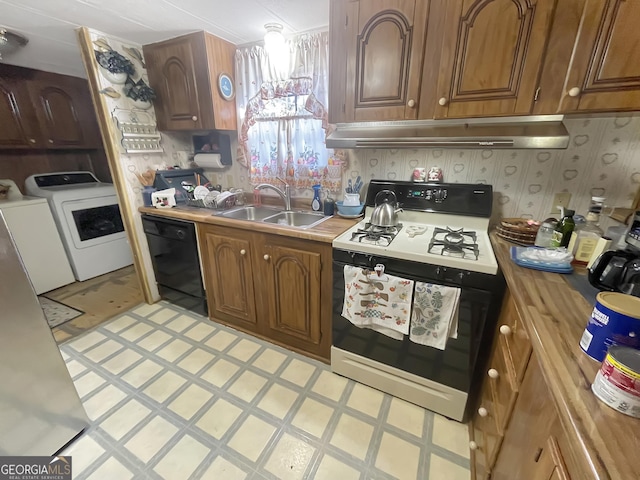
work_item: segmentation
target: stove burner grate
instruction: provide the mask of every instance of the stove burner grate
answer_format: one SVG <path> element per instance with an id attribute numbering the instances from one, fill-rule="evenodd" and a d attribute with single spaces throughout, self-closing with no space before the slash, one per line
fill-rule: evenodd
<path id="1" fill-rule="evenodd" d="M 449 227 L 444 228 L 436 227 L 428 248 L 428 253 L 438 253 L 431 251 L 437 247 L 442 247 L 440 250 L 440 255 L 451 254 L 460 256 L 462 258 L 466 258 L 466 252 L 472 252 L 475 256 L 475 260 L 478 260 L 479 254 L 479 250 L 477 242 L 476 232 L 472 231 L 467 231 L 462 228 L 458 229 L 453 229 Z"/>
<path id="2" fill-rule="evenodd" d="M 392 227 L 381 227 L 373 225 L 370 223 L 366 223 L 364 228 L 358 228 L 351 236 L 351 241 L 355 241 L 383 246 L 389 246 L 402 227 L 402 223 Z"/>

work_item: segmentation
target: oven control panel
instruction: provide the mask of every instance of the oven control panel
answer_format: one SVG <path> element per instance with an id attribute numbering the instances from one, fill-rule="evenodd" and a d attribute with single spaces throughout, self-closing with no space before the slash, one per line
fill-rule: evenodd
<path id="1" fill-rule="evenodd" d="M 424 199 L 428 201 L 433 201 L 437 203 L 440 203 L 446 199 L 448 193 L 447 189 L 437 188 L 432 189 L 416 189 L 408 190 L 407 197 L 414 199 L 420 198 Z"/>
<path id="2" fill-rule="evenodd" d="M 406 210 L 423 211 L 447 214 L 487 217 L 491 216 L 493 197 L 492 185 L 482 184 L 442 183 L 422 183 L 416 182 L 377 180 L 373 179 L 368 186 L 366 202 L 367 206 L 375 206 L 375 198 L 378 193 L 385 190 L 394 192 L 400 206 Z"/>

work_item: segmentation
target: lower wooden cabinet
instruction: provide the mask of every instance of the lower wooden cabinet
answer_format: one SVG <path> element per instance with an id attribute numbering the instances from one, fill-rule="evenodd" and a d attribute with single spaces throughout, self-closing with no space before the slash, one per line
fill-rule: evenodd
<path id="1" fill-rule="evenodd" d="M 324 360 L 330 359 L 331 291 L 331 245 L 276 235 L 258 233 L 232 228 L 205 225 L 198 228 L 210 317 L 279 344 Z"/>
<path id="2" fill-rule="evenodd" d="M 472 475 L 473 480 L 576 480 L 584 478 L 577 464 L 573 459 L 572 448 L 561 423 L 536 355 L 532 353 L 531 345 L 511 295 L 507 291 L 495 336 L 493 352 L 490 359 L 486 378 L 483 384 L 478 408 L 470 424 L 470 440 Z"/>

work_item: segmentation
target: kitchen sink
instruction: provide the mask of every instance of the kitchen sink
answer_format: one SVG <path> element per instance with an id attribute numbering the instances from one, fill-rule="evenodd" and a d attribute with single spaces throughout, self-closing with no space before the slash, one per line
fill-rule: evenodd
<path id="1" fill-rule="evenodd" d="M 314 226 L 331 217 L 320 214 L 303 212 L 288 211 L 284 211 L 274 215 L 263 219 L 263 222 L 296 227 L 307 228 Z"/>
<path id="2" fill-rule="evenodd" d="M 282 212 L 281 209 L 258 206 L 245 206 L 221 213 L 218 215 L 230 218 L 253 221 L 261 221 L 266 218 Z"/>

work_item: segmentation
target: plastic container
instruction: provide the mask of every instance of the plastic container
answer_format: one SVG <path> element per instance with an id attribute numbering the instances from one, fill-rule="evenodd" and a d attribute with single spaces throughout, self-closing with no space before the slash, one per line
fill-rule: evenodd
<path id="1" fill-rule="evenodd" d="M 324 202 L 323 209 L 324 215 L 326 216 L 330 216 L 334 215 L 335 209 L 335 202 L 333 198 L 329 197 L 327 197 Z"/>
<path id="2" fill-rule="evenodd" d="M 152 199 L 152 193 L 156 191 L 156 190 L 157 189 L 152 186 L 143 186 L 142 196 L 143 200 L 143 205 L 147 207 L 149 207 L 153 206 Z"/>
<path id="3" fill-rule="evenodd" d="M 554 230 L 554 226 L 552 223 L 544 222 L 539 228 L 534 242 L 535 246 L 547 248 L 551 246 L 551 242 L 553 235 Z"/>

